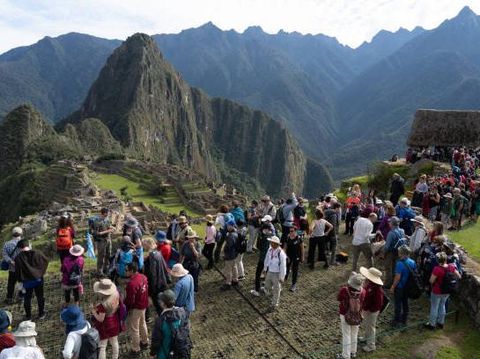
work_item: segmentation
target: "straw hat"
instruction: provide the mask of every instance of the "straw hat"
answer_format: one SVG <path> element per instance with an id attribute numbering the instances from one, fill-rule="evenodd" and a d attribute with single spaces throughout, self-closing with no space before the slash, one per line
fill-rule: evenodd
<path id="1" fill-rule="evenodd" d="M 348 280 L 348 286 L 349 286 L 357 290 L 361 290 L 362 286 L 363 286 L 364 278 L 362 275 L 355 272 L 354 273 L 353 271 Z"/>
<path id="2" fill-rule="evenodd" d="M 151 251 L 157 248 L 157 247 L 156 243 L 154 239 L 150 237 L 144 237 L 142 240 L 142 244 L 145 251 Z"/>
<path id="3" fill-rule="evenodd" d="M 110 279 L 104 278 L 99 281 L 94 283 L 94 287 L 93 288 L 95 293 L 99 293 L 108 296 L 114 294 L 117 289 L 115 285 Z"/>
<path id="4" fill-rule="evenodd" d="M 210 215 L 205 216 L 207 217 L 205 218 L 207 223 L 213 223 L 214 221 L 213 216 L 209 214 Z"/>
<path id="5" fill-rule="evenodd" d="M 268 237 L 268 241 L 274 243 L 280 244 L 281 243 L 279 238 L 277 236 L 273 236 L 269 238 Z"/>
<path id="6" fill-rule="evenodd" d="M 177 223 L 180 224 L 188 223 L 188 221 L 186 217 L 184 216 L 179 216 L 177 220 Z"/>
<path id="7" fill-rule="evenodd" d="M 19 324 L 19 325 L 16 331 L 13 333 L 15 337 L 33 337 L 38 335 L 38 334 L 35 329 L 36 329 L 35 323 L 31 321 L 24 321 Z"/>
<path id="8" fill-rule="evenodd" d="M 372 282 L 379 285 L 383 285 L 383 282 L 381 278 L 382 274 L 382 272 L 377 269 L 373 267 L 372 267 L 368 269 L 364 267 L 360 267 L 360 274 L 361 274 L 366 278 Z"/>
<path id="9" fill-rule="evenodd" d="M 453 198 L 451 193 L 446 193 L 443 197 L 445 198 L 452 199 Z"/>
<path id="10" fill-rule="evenodd" d="M 192 229 L 188 229 L 186 234 L 185 237 L 188 238 L 199 238 L 196 232 Z"/>
<path id="11" fill-rule="evenodd" d="M 271 200 L 270 196 L 266 195 L 264 195 L 261 199 L 261 201 L 270 202 Z"/>
<path id="12" fill-rule="evenodd" d="M 171 276 L 176 277 L 182 277 L 188 274 L 189 272 L 189 271 L 185 269 L 181 263 L 178 263 L 174 265 L 171 271 Z"/>
<path id="13" fill-rule="evenodd" d="M 81 245 L 77 244 L 76 244 L 69 249 L 69 253 L 74 256 L 78 257 L 83 255 L 85 251 L 85 250 Z"/>

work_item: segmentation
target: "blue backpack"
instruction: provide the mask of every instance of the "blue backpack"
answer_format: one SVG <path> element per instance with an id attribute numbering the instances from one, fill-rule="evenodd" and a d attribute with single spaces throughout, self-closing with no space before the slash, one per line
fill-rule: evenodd
<path id="1" fill-rule="evenodd" d="M 125 278 L 125 273 L 127 265 L 133 263 L 134 260 L 136 256 L 135 252 L 132 250 L 125 251 L 121 250 L 120 251 L 117 262 L 117 271 L 119 276 L 123 278 Z"/>

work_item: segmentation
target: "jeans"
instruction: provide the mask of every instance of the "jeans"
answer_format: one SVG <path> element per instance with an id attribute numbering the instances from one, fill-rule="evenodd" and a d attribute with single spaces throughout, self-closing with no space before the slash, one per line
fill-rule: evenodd
<path id="1" fill-rule="evenodd" d="M 11 271 L 9 271 L 8 274 L 7 293 L 7 299 L 13 299 L 14 291 L 15 291 L 16 277 L 15 272 Z"/>
<path id="2" fill-rule="evenodd" d="M 43 280 L 37 287 L 33 288 L 26 289 L 26 291 L 24 299 L 24 305 L 25 313 L 27 318 L 31 318 L 31 314 L 32 308 L 31 303 L 34 291 L 37 298 L 38 310 L 39 317 L 40 316 L 41 316 L 45 313 L 44 308 L 45 303 L 44 294 L 44 285 Z"/>
<path id="3" fill-rule="evenodd" d="M 264 262 L 263 260 L 259 260 L 257 264 L 255 276 L 255 289 L 258 293 L 260 291 L 261 285 L 261 277 L 263 270 L 264 266 Z"/>
<path id="4" fill-rule="evenodd" d="M 334 263 L 336 262 L 336 258 L 335 255 L 338 241 L 337 239 L 337 235 L 335 234 L 331 235 L 330 234 L 327 238 L 327 242 L 329 242 L 330 246 L 330 253 L 331 251 L 330 260 L 330 264 Z"/>
<path id="5" fill-rule="evenodd" d="M 140 342 L 146 344 L 149 342 L 148 337 L 148 332 L 145 319 L 145 309 L 142 310 L 138 309 L 131 309 L 128 313 L 126 324 L 128 332 L 131 342 L 131 350 L 135 352 L 140 352 Z"/>
<path id="6" fill-rule="evenodd" d="M 345 225 L 346 225 L 345 230 L 345 234 L 352 235 L 353 233 L 353 227 L 355 222 L 357 218 L 357 216 L 353 216 L 350 212 L 346 214 Z"/>
<path id="7" fill-rule="evenodd" d="M 357 350 L 357 342 L 358 336 L 359 326 L 353 326 L 346 323 L 344 315 L 340 315 L 341 326 L 342 336 L 342 357 L 345 359 L 350 359 L 352 354 L 356 354 Z"/>
<path id="8" fill-rule="evenodd" d="M 370 243 L 363 243 L 359 245 L 353 245 L 353 250 L 352 271 L 357 271 L 358 260 L 359 258 L 360 253 L 363 253 L 367 261 L 367 268 L 369 268 L 373 267 L 373 254 Z"/>
<path id="9" fill-rule="evenodd" d="M 399 323 L 406 324 L 407 319 L 409 310 L 408 303 L 408 297 L 406 292 L 404 289 L 397 286 L 394 292 L 394 311 L 395 315 L 394 318 L 394 322 Z"/>
<path id="10" fill-rule="evenodd" d="M 429 323 L 434 326 L 437 324 L 443 325 L 445 321 L 446 311 L 446 303 L 449 297 L 449 294 L 438 294 L 430 293 L 430 299 L 431 305 L 430 310 Z"/>
<path id="11" fill-rule="evenodd" d="M 194 292 L 197 293 L 199 289 L 199 277 L 201 269 L 200 268 L 200 263 L 198 262 L 193 262 L 189 261 L 189 262 L 183 262 L 184 268 L 188 270 L 190 275 L 192 276 L 194 284 Z"/>
<path id="12" fill-rule="evenodd" d="M 386 287 L 390 287 L 392 284 L 394 275 L 395 267 L 398 256 L 396 253 L 392 252 L 387 252 L 385 255 L 384 265 L 385 267 L 385 279 L 384 283 Z"/>
<path id="13" fill-rule="evenodd" d="M 211 243 L 205 244 L 203 249 L 202 254 L 207 258 L 208 262 L 207 269 L 211 269 L 212 268 L 214 263 L 213 254 L 215 246 L 215 242 L 213 243 Z"/>
<path id="14" fill-rule="evenodd" d="M 296 258 L 291 259 L 293 260 L 287 260 L 287 264 L 285 281 L 287 281 L 290 272 L 290 268 L 292 271 L 292 285 L 295 285 L 297 282 L 299 266 L 300 260 Z"/>

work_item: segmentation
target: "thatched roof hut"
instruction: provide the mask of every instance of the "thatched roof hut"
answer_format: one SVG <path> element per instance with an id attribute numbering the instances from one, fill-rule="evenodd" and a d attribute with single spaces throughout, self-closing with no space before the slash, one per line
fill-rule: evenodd
<path id="1" fill-rule="evenodd" d="M 421 109 L 416 111 L 415 116 L 407 142 L 408 146 L 413 147 L 442 146 L 448 147 L 463 146 L 470 148 L 475 148 L 480 147 L 480 111 L 451 111 L 429 110 Z"/>

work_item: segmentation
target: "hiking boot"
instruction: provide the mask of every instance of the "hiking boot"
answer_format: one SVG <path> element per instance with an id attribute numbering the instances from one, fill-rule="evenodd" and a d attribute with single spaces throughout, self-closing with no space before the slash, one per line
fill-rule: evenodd
<path id="1" fill-rule="evenodd" d="M 250 290 L 250 294 L 256 297 L 259 297 L 260 295 L 260 293 L 258 291 L 254 290 Z"/>
<path id="2" fill-rule="evenodd" d="M 338 353 L 335 355 L 335 359 L 344 359 L 343 354 L 342 353 Z"/>
<path id="3" fill-rule="evenodd" d="M 355 353 L 351 353 L 350 358 L 356 358 L 357 356 L 357 354 Z"/>
<path id="4" fill-rule="evenodd" d="M 47 313 L 45 312 L 41 314 L 40 313 L 37 319 L 41 321 L 45 319 L 47 315 Z"/>
<path id="5" fill-rule="evenodd" d="M 238 281 L 242 281 L 245 280 L 245 276 L 242 276 L 238 278 Z"/>
<path id="6" fill-rule="evenodd" d="M 296 290 L 296 284 L 294 284 L 290 287 L 289 291 L 294 292 L 296 292 L 297 288 Z"/>
<path id="7" fill-rule="evenodd" d="M 235 287 L 239 286 L 239 281 L 238 280 L 236 281 L 232 281 L 232 284 L 231 285 Z"/>
<path id="8" fill-rule="evenodd" d="M 436 328 L 435 326 L 428 322 L 423 324 L 424 328 L 431 330 L 435 330 Z"/>
<path id="9" fill-rule="evenodd" d="M 222 291 L 224 291 L 231 290 L 232 286 L 233 285 L 227 284 L 225 284 L 221 286 L 220 289 Z"/>
<path id="10" fill-rule="evenodd" d="M 443 331 L 444 327 L 444 324 L 437 323 L 436 326 L 437 329 L 442 329 Z"/>
<path id="11" fill-rule="evenodd" d="M 140 343 L 140 349 L 141 351 L 146 350 L 148 349 L 150 345 L 149 345 L 148 341 L 147 343 Z"/>
<path id="12" fill-rule="evenodd" d="M 272 313 L 276 311 L 277 307 L 278 306 L 270 305 L 268 309 L 267 308 L 267 313 Z"/>
<path id="13" fill-rule="evenodd" d="M 328 269 L 329 268 L 329 264 L 327 262 L 323 267 L 324 269 Z"/>
<path id="14" fill-rule="evenodd" d="M 373 346 L 367 345 L 365 346 L 363 346 L 362 349 L 363 351 L 368 352 L 372 352 L 376 350 L 377 349 Z"/>

